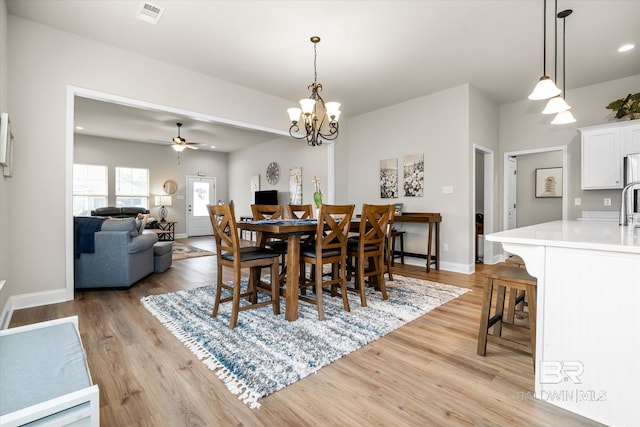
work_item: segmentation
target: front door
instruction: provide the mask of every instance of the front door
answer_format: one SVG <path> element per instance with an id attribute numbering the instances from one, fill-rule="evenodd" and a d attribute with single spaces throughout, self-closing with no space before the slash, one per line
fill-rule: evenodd
<path id="1" fill-rule="evenodd" d="M 187 235 L 190 237 L 212 235 L 213 231 L 206 205 L 213 204 L 216 198 L 215 178 L 188 176 L 187 179 Z"/>

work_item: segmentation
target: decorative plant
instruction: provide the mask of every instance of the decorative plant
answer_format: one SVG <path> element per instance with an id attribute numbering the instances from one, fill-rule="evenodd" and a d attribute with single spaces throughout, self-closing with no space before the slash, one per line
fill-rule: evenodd
<path id="1" fill-rule="evenodd" d="M 636 93 L 634 94 L 629 94 L 624 98 L 619 99 L 611 102 L 611 103 L 605 107 L 616 112 L 615 118 L 619 119 L 628 116 L 632 120 L 636 119 L 640 117 L 640 93 Z"/>
<path id="2" fill-rule="evenodd" d="M 320 181 L 319 179 L 315 174 L 312 179 L 314 187 L 314 195 L 313 193 L 314 202 L 316 206 L 316 208 L 320 208 L 320 207 L 322 203 L 322 195 L 323 197 L 322 191 L 320 185 Z"/>

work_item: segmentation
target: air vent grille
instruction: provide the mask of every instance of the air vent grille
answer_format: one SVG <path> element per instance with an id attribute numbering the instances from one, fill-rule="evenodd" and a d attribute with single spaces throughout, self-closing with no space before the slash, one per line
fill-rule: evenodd
<path id="1" fill-rule="evenodd" d="M 159 7 L 150 3 L 142 1 L 144 2 L 141 2 L 136 14 L 136 18 L 152 24 L 157 24 L 164 11 L 164 8 Z"/>

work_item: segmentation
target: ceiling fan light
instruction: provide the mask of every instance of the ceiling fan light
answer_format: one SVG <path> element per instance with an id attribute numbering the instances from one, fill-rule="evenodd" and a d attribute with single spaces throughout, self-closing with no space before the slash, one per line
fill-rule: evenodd
<path id="1" fill-rule="evenodd" d="M 541 100 L 548 99 L 560 94 L 562 92 L 551 79 L 547 76 L 542 76 L 532 92 L 528 98 L 531 100 Z"/>
<path id="2" fill-rule="evenodd" d="M 562 111 L 568 110 L 572 107 L 559 95 L 550 99 L 547 103 L 545 108 L 542 112 L 542 114 L 556 114 Z"/>
<path id="3" fill-rule="evenodd" d="M 183 145 L 179 145 L 175 144 L 176 145 L 172 145 L 172 147 L 175 151 L 180 153 L 181 152 L 187 147 Z"/>
<path id="4" fill-rule="evenodd" d="M 569 109 L 558 113 L 554 119 L 551 123 L 552 124 L 565 124 L 572 123 L 576 122 L 576 120 Z"/>

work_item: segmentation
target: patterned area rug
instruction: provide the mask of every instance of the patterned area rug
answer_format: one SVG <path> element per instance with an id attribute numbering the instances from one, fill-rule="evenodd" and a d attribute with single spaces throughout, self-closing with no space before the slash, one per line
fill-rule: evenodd
<path id="1" fill-rule="evenodd" d="M 205 250 L 195 247 L 176 242 L 173 242 L 172 257 L 173 261 L 182 259 L 189 258 L 215 255 L 215 252 Z"/>
<path id="2" fill-rule="evenodd" d="M 299 305 L 299 320 L 292 322 L 284 320 L 285 300 L 281 299 L 282 314 L 274 317 L 271 306 L 240 312 L 237 327 L 229 330 L 230 304 L 221 304 L 217 318 L 211 317 L 216 285 L 166 294 L 143 297 L 141 303 L 224 382 L 229 390 L 253 408 L 260 407 L 258 400 L 317 371 L 324 366 L 389 333 L 400 326 L 465 293 L 467 289 L 416 279 L 394 275 L 395 281 L 387 281 L 388 300 L 382 300 L 380 293 L 370 289 L 367 295 L 368 308 L 360 307 L 359 296 L 349 293 L 351 312 L 344 312 L 341 298 L 323 297 L 326 321 L 317 320 L 317 307 L 301 301 Z"/>

